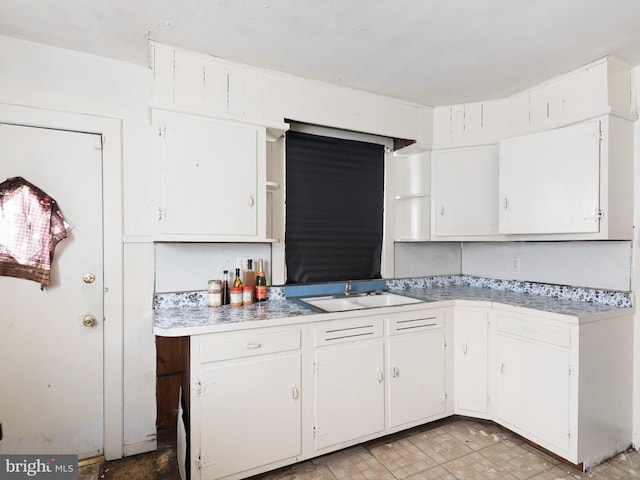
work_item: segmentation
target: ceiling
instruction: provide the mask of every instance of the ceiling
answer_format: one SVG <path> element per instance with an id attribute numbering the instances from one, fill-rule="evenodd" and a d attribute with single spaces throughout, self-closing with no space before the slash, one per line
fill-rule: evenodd
<path id="1" fill-rule="evenodd" d="M 640 0 L 257 0 L 0 0 L 0 34 L 148 66 L 148 43 L 149 39 L 231 60 L 391 96 L 427 105 L 451 104 L 503 97 L 607 55 L 613 55 L 633 66 L 640 64 Z"/>

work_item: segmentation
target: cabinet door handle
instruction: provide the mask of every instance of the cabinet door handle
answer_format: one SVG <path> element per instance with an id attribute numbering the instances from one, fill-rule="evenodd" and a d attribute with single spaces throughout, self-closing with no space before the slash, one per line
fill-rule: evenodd
<path id="1" fill-rule="evenodd" d="M 506 196 L 504 199 L 504 202 L 503 206 L 504 210 L 507 210 L 508 208 L 508 199 Z"/>
<path id="2" fill-rule="evenodd" d="M 445 211 L 445 209 L 443 205 L 441 205 L 440 210 L 440 215 L 443 216 Z"/>
<path id="3" fill-rule="evenodd" d="M 292 399 L 295 400 L 299 398 L 299 393 L 298 389 L 294 384 L 292 387 Z"/>
<path id="4" fill-rule="evenodd" d="M 256 349 L 261 348 L 261 344 L 256 342 L 254 343 L 247 343 L 246 346 L 247 349 Z"/>
<path id="5" fill-rule="evenodd" d="M 395 365 L 393 368 L 393 377 L 394 379 L 399 377 L 399 370 Z"/>
<path id="6" fill-rule="evenodd" d="M 378 369 L 378 383 L 382 383 L 384 379 L 384 376 L 382 370 Z"/>
<path id="7" fill-rule="evenodd" d="M 467 353 L 467 343 L 465 343 L 467 342 L 463 343 L 463 354 L 466 355 Z"/>
<path id="8" fill-rule="evenodd" d="M 253 196 L 251 195 L 249 195 L 248 200 L 248 205 L 251 207 L 253 207 L 255 203 L 255 200 Z"/>
<path id="9" fill-rule="evenodd" d="M 500 366 L 500 373 L 503 374 L 504 374 L 504 365 L 505 367 L 504 363 L 501 363 Z"/>

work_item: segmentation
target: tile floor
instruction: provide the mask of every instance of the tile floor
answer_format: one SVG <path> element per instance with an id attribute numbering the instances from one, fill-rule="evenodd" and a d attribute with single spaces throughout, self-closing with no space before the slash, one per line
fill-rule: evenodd
<path id="1" fill-rule="evenodd" d="M 454 418 L 356 446 L 275 471 L 253 477 L 252 480 L 395 480 L 399 479 L 418 480 L 577 480 L 585 479 L 606 480 L 640 479 L 640 453 L 630 450 L 584 473 L 570 465 L 543 453 L 531 446 L 518 436 L 492 423 Z"/>
<path id="2" fill-rule="evenodd" d="M 492 423 L 455 417 L 379 439 L 274 471 L 255 476 L 251 480 L 453 480 L 621 480 L 640 479 L 640 453 L 629 450 L 585 473 L 536 449 L 514 434 Z M 172 437 L 163 438 L 159 437 L 159 451 L 93 466 L 83 467 L 79 480 L 179 480 Z"/>

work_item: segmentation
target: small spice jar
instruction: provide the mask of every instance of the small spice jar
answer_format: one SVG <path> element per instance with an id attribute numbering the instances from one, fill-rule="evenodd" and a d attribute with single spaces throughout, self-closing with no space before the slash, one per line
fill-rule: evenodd
<path id="1" fill-rule="evenodd" d="M 222 282 L 219 280 L 208 280 L 208 306 L 211 307 L 218 306 L 222 305 Z"/>
<path id="2" fill-rule="evenodd" d="M 241 287 L 231 287 L 230 290 L 230 305 L 233 307 L 238 306 L 242 306 L 243 304 L 243 288 Z"/>
<path id="3" fill-rule="evenodd" d="M 249 305 L 253 303 L 253 287 L 249 285 L 245 285 L 243 288 L 243 305 Z"/>

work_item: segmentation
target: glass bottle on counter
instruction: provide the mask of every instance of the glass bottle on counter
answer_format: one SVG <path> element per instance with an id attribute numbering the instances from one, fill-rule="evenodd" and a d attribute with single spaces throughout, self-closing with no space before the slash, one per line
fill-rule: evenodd
<path id="1" fill-rule="evenodd" d="M 222 289 L 221 294 L 222 292 L 222 305 L 228 305 L 230 302 L 230 291 L 229 278 L 229 274 L 228 270 L 224 270 L 223 272 Z"/>
<path id="2" fill-rule="evenodd" d="M 236 268 L 235 271 L 235 279 L 233 283 L 233 287 L 243 287 L 243 284 L 240 277 L 240 268 Z"/>
<path id="3" fill-rule="evenodd" d="M 264 274 L 263 260 L 259 258 L 258 270 L 256 276 L 256 286 L 255 290 L 256 302 L 262 302 L 267 301 L 267 290 L 265 272 Z"/>
<path id="4" fill-rule="evenodd" d="M 219 280 L 208 280 L 208 306 L 213 307 L 222 305 L 222 282 Z"/>
<path id="5" fill-rule="evenodd" d="M 236 267 L 236 276 L 233 285 L 230 289 L 230 306 L 243 306 L 243 286 L 242 282 L 240 278 L 240 269 Z"/>
<path id="6" fill-rule="evenodd" d="M 255 273 L 253 270 L 253 261 L 250 259 L 248 259 L 247 264 L 247 269 L 244 273 L 244 282 L 243 280 L 244 287 L 244 303 L 247 304 L 247 294 L 250 294 L 250 303 L 253 303 L 255 300 L 255 292 L 254 292 L 256 277 Z"/>

